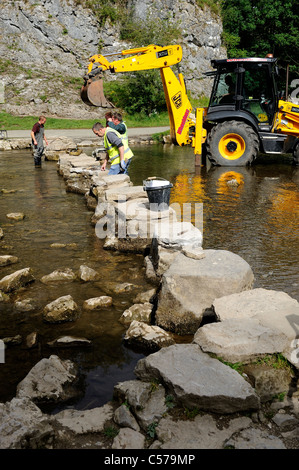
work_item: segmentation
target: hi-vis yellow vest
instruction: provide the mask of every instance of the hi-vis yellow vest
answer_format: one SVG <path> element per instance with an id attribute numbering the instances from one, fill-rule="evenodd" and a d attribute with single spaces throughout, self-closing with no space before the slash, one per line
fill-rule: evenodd
<path id="1" fill-rule="evenodd" d="M 128 146 L 128 130 L 126 125 L 124 121 L 121 123 L 123 124 L 125 128 L 125 132 L 126 133 L 122 134 L 122 138 L 123 142 L 127 141 L 126 142 Z"/>
<path id="2" fill-rule="evenodd" d="M 126 160 L 130 159 L 133 155 L 133 153 L 130 148 L 129 148 L 127 139 L 125 138 L 118 132 L 110 127 L 106 129 L 104 137 L 104 145 L 108 153 L 109 159 L 111 161 L 111 165 L 118 164 L 120 163 L 120 157 L 119 150 L 117 146 L 113 145 L 108 141 L 107 134 L 108 132 L 112 132 L 116 134 L 122 141 L 124 146 L 124 159 Z"/>

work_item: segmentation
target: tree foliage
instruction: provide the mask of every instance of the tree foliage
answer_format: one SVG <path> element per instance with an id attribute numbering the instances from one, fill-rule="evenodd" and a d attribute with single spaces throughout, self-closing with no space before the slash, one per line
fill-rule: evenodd
<path id="1" fill-rule="evenodd" d="M 201 8 L 211 8 L 214 14 L 218 14 L 220 5 L 223 25 L 223 42 L 227 49 L 228 57 L 263 57 L 270 53 L 277 57 L 279 66 L 285 70 L 289 64 L 289 85 L 293 78 L 299 78 L 299 54 L 298 50 L 299 36 L 299 0 L 293 0 L 231 0 L 195 0 Z M 175 43 L 180 43 L 180 31 L 183 25 L 170 19 L 162 19 L 149 15 L 145 21 L 140 20 L 136 21 L 127 7 L 127 2 L 123 0 L 107 0 L 105 7 L 97 0 L 83 0 L 91 6 L 98 6 L 98 16 L 102 23 L 108 18 L 112 23 L 116 14 L 119 22 L 121 39 L 130 42 L 134 48 L 151 44 L 165 45 Z M 149 115 L 166 110 L 165 98 L 160 75 L 158 70 L 150 70 L 131 74 L 126 74 L 115 83 L 110 83 L 109 98 L 114 104 L 130 113 L 139 113 Z M 282 73 L 282 83 L 286 74 Z"/>
<path id="2" fill-rule="evenodd" d="M 159 70 L 148 70 L 132 73 L 127 73 L 115 83 L 110 83 L 110 89 L 106 95 L 112 102 L 116 106 L 125 110 L 130 114 L 141 114 L 149 116 L 155 113 L 159 113 L 167 110 L 163 86 Z M 126 19 L 121 28 L 121 39 L 129 41 L 133 47 L 139 47 L 154 44 L 165 46 L 179 41 L 180 31 L 178 24 L 167 19 L 152 18 L 149 16 L 146 21 L 142 20 L 137 21 L 131 18 L 127 14 Z"/>
<path id="3" fill-rule="evenodd" d="M 155 113 L 159 113 L 167 110 L 166 105 L 164 92 L 159 71 L 155 70 L 149 70 L 126 74 L 120 81 L 118 78 L 117 82 L 110 82 L 109 86 L 109 90 L 105 93 L 107 97 L 116 107 L 125 109 L 128 114 L 141 114 L 149 116 Z"/>
<path id="4" fill-rule="evenodd" d="M 222 0 L 223 37 L 228 53 L 229 57 L 244 57 L 255 56 L 263 57 L 270 52 L 279 59 L 279 63 L 285 68 L 288 63 L 292 72 L 298 74 L 299 62 L 299 54 L 298 50 L 299 36 L 299 4 L 298 0 L 260 0 Z"/>

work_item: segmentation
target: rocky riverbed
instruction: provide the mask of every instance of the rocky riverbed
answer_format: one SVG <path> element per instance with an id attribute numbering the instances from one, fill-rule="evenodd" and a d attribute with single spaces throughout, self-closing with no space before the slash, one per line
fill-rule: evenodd
<path id="1" fill-rule="evenodd" d="M 34 448 L 161 449 L 260 449 L 297 449 L 299 445 L 298 425 L 299 413 L 298 371 L 299 341 L 299 303 L 284 292 L 254 287 L 254 274 L 249 264 L 239 256 L 227 250 L 202 250 L 202 232 L 190 223 L 180 221 L 174 209 L 153 212 L 142 186 L 132 186 L 129 176 L 110 176 L 100 170 L 100 162 L 78 150 L 73 142 L 65 143 L 63 150 L 49 151 L 47 158 L 57 160 L 57 171 L 65 181 L 67 190 L 82 194 L 93 213 L 91 220 L 99 237 L 104 237 L 106 250 L 143 253 L 146 277 L 153 287 L 136 298 L 134 304 L 123 312 L 120 321 L 128 327 L 123 341 L 146 352 L 135 368 L 136 379 L 116 384 L 112 401 L 93 409 L 79 411 L 66 404 L 78 394 L 80 375 L 73 361 L 60 359 L 54 348 L 52 355 L 39 361 L 17 387 L 16 397 L 0 406 L 0 448 Z M 76 321 L 78 311 L 69 295 L 46 305 L 42 319 L 49 322 Z M 33 274 L 26 267 L 0 279 L 1 301 L 8 302 L 10 293 L 35 281 Z M 95 276 L 93 272 L 82 266 L 79 273 L 57 272 L 41 282 L 55 282 L 65 276 Z M 67 337 L 57 338 L 58 345 L 74 343 L 78 347 L 88 347 L 88 338 Z M 89 299 L 84 309 L 101 309 L 112 300 L 107 297 Z M 66 403 L 65 410 L 50 415 L 50 405 Z M 1 263 L 14 262 L 5 258 Z"/>

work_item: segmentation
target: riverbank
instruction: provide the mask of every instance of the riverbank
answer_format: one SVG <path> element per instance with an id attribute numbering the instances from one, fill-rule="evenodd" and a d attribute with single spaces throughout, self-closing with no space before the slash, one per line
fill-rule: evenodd
<path id="1" fill-rule="evenodd" d="M 138 364 L 136 371 L 139 380 L 119 384 L 115 389 L 115 401 L 103 407 L 87 411 L 66 410 L 50 418 L 46 413 L 33 412 L 33 403 L 39 403 L 40 397 L 32 392 L 32 375 L 35 381 L 40 369 L 40 387 L 46 385 L 43 380 L 44 366 L 55 372 L 54 376 L 58 376 L 59 360 L 53 357 L 49 362 L 40 364 L 20 387 L 16 400 L 4 405 L 3 411 L 9 424 L 10 413 L 17 413 L 23 420 L 27 445 L 32 446 L 38 442 L 42 446 L 54 448 L 70 448 L 89 447 L 111 449 L 131 448 L 158 449 L 243 448 L 298 448 L 296 433 L 298 414 L 298 392 L 289 373 L 275 372 L 275 367 L 259 367 L 254 371 L 239 374 L 217 359 L 210 358 L 210 354 L 221 355 L 214 349 L 219 343 L 214 334 L 218 332 L 223 339 L 228 338 L 228 344 L 220 343 L 220 352 L 227 354 L 226 361 L 231 360 L 228 356 L 234 354 L 246 363 L 249 357 L 261 357 L 261 351 L 255 350 L 258 344 L 274 357 L 282 353 L 294 338 L 294 329 L 288 327 L 288 317 L 296 324 L 298 305 L 288 296 L 266 290 L 252 289 L 252 272 L 250 266 L 233 253 L 201 249 L 201 235 L 188 226 L 190 238 L 176 232 L 175 242 L 171 246 L 169 237 L 155 237 L 159 247 L 151 250 L 153 237 L 136 241 L 136 237 L 130 238 L 127 244 L 122 244 L 124 250 L 131 248 L 145 253 L 146 276 L 151 279 L 156 293 L 154 303 L 146 296 L 137 305 L 151 304 L 161 325 L 157 331 L 150 321 L 130 316 L 127 340 L 159 349 Z M 128 177 L 111 178 L 99 170 L 99 164 L 86 155 L 72 156 L 65 153 L 58 160 L 58 171 L 64 179 L 68 190 L 83 194 L 89 207 L 94 207 L 93 223 L 100 228 L 105 214 L 103 204 L 109 202 L 110 210 L 121 212 L 115 200 L 121 193 L 128 202 L 126 222 L 140 231 L 142 226 L 135 224 L 146 220 L 149 213 L 143 188 L 132 186 Z M 176 325 L 181 324 L 186 328 L 186 318 L 193 318 L 188 327 L 193 329 L 193 340 L 188 344 L 164 345 L 153 340 L 153 334 L 162 333 L 164 323 L 169 327 L 169 314 L 175 310 Z M 195 310 L 204 300 L 198 296 L 198 291 L 206 293 L 204 311 L 210 304 L 217 315 L 219 321 L 204 325 L 201 309 Z M 272 322 L 278 311 L 279 325 L 275 330 L 252 307 L 262 303 Z M 122 249 L 116 237 L 108 237 L 106 249 Z M 225 290 L 217 292 L 218 302 L 213 301 L 215 296 L 214 283 Z M 230 319 L 224 307 L 231 302 L 230 310 L 236 314 Z M 107 441 L 108 428 L 117 435 Z M 74 365 L 64 364 L 69 376 Z M 242 318 L 245 304 L 248 308 L 246 318 Z M 209 293 L 205 280 L 209 272 Z M 268 338 L 268 342 L 262 342 L 257 338 Z M 176 283 L 181 286 L 180 292 L 174 287 Z M 21 445 L 22 439 L 10 445 Z M 29 426 L 28 417 L 34 415 Z M 92 417 L 97 415 L 97 426 Z M 58 436 L 59 426 L 64 429 Z M 242 330 L 241 352 L 239 347 Z M 48 431 L 41 436 L 41 429 Z M 205 373 L 201 377 L 201 365 Z M 240 313 L 236 307 L 242 305 Z M 61 377 L 59 384 L 65 383 Z M 219 270 L 223 277 L 219 279 Z M 170 222 L 166 216 L 166 224 Z"/>
<path id="2" fill-rule="evenodd" d="M 95 141 L 99 140 L 94 134 L 91 129 L 49 129 L 45 128 L 45 133 L 47 137 L 52 138 L 58 136 L 58 137 L 65 136 L 72 139 L 76 142 L 79 140 L 90 140 Z M 149 137 L 154 134 L 164 132 L 170 129 L 167 125 L 163 127 L 129 128 L 129 134 L 130 138 Z M 23 139 L 30 138 L 30 131 L 26 130 L 7 130 L 7 139 Z"/>

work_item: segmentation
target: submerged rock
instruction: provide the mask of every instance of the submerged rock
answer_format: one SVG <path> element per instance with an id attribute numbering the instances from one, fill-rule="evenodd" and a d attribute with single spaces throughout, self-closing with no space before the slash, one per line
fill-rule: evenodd
<path id="1" fill-rule="evenodd" d="M 22 213 L 10 213 L 6 215 L 7 218 L 12 220 L 19 221 L 24 219 L 25 217 L 26 216 Z"/>
<path id="2" fill-rule="evenodd" d="M 89 281 L 97 280 L 100 278 L 100 274 L 98 272 L 91 268 L 85 265 L 81 265 L 79 269 L 78 274 L 79 279 L 86 282 Z"/>
<path id="3" fill-rule="evenodd" d="M 5 293 L 7 293 L 16 290 L 21 287 L 23 287 L 32 282 L 35 280 L 31 268 L 28 267 L 17 271 L 11 274 L 6 276 L 0 280 L 0 290 L 1 290 Z"/>
<path id="4" fill-rule="evenodd" d="M 62 336 L 48 343 L 48 346 L 53 347 L 86 347 L 91 345 L 91 341 L 86 338 L 83 338 L 71 336 Z"/>
<path id="5" fill-rule="evenodd" d="M 26 347 L 29 349 L 36 347 L 38 344 L 38 334 L 37 332 L 33 332 L 28 335 L 27 334 L 26 341 Z"/>
<path id="6" fill-rule="evenodd" d="M 112 297 L 108 296 L 101 296 L 99 297 L 91 298 L 84 301 L 83 305 L 83 309 L 86 310 L 94 310 L 103 308 L 108 307 L 112 305 L 113 301 Z"/>
<path id="7" fill-rule="evenodd" d="M 17 311 L 22 312 L 26 312 L 31 311 L 35 309 L 34 302 L 34 300 L 30 298 L 26 299 L 17 299 L 14 304 Z"/>
<path id="8" fill-rule="evenodd" d="M 42 283 L 46 284 L 50 283 L 61 282 L 65 282 L 72 281 L 76 279 L 76 274 L 69 268 L 65 268 L 67 269 L 60 269 L 56 270 L 49 274 L 44 276 L 40 279 Z"/>
<path id="9" fill-rule="evenodd" d="M 5 266 L 16 263 L 18 262 L 18 258 L 14 256 L 10 255 L 1 255 L 0 258 L 0 266 Z"/>
<path id="10" fill-rule="evenodd" d="M 50 323 L 58 323 L 62 322 L 75 321 L 79 316 L 79 308 L 70 295 L 66 295 L 59 298 L 46 305 L 43 311 L 43 321 Z"/>
<path id="11" fill-rule="evenodd" d="M 20 335 L 16 335 L 12 337 L 8 337 L 2 338 L 2 340 L 6 346 L 14 346 L 18 345 L 22 343 L 22 336 Z"/>

